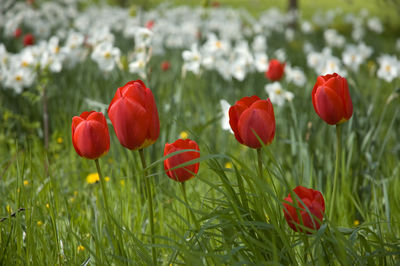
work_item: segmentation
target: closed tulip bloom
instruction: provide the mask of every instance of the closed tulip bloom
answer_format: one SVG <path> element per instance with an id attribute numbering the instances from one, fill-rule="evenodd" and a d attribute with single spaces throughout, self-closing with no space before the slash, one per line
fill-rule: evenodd
<path id="1" fill-rule="evenodd" d="M 314 108 L 317 114 L 326 122 L 331 125 L 339 124 L 346 121 L 350 119 L 353 113 L 353 107 L 352 102 L 349 91 L 347 80 L 336 73 L 318 77 L 315 85 L 312 91 L 312 100 Z"/>
<path id="2" fill-rule="evenodd" d="M 23 39 L 23 42 L 24 46 L 29 46 L 34 44 L 35 43 L 35 39 L 33 35 L 34 34 L 29 33 L 25 35 Z"/>
<path id="3" fill-rule="evenodd" d="M 194 177 L 197 173 L 199 169 L 199 162 L 178 168 L 172 169 L 184 163 L 189 162 L 200 157 L 200 152 L 199 147 L 195 141 L 188 139 L 179 139 L 172 143 L 171 144 L 167 143 L 165 145 L 164 152 L 164 156 L 182 150 L 186 150 L 188 149 L 193 150 L 197 150 L 198 152 L 194 151 L 190 151 L 179 153 L 169 158 L 164 161 L 164 168 L 168 177 L 174 180 L 179 182 L 183 182 L 188 180 Z"/>
<path id="4" fill-rule="evenodd" d="M 270 144 L 274 138 L 275 134 L 275 118 L 272 104 L 269 99 L 265 100 L 262 100 L 256 95 L 249 97 L 245 97 L 235 103 L 235 105 L 231 106 L 229 110 L 229 123 L 236 138 L 240 143 L 252 148 L 260 148 L 264 145 Z M 262 143 L 258 140 L 261 139 Z"/>
<path id="5" fill-rule="evenodd" d="M 294 231 L 299 232 L 304 232 L 311 233 L 312 230 L 318 230 L 322 223 L 323 218 L 325 211 L 325 204 L 324 199 L 322 195 L 319 191 L 313 189 L 309 189 L 302 186 L 297 186 L 293 191 L 297 196 L 300 200 L 297 199 L 295 204 L 290 193 L 284 200 L 284 216 L 288 224 Z M 311 229 L 311 230 L 304 230 L 304 227 Z"/>
<path id="6" fill-rule="evenodd" d="M 269 63 L 268 69 L 265 73 L 265 75 L 269 80 L 273 81 L 277 81 L 281 79 L 284 73 L 285 65 L 285 63 L 281 63 L 280 61 L 276 59 L 272 59 Z"/>
<path id="7" fill-rule="evenodd" d="M 150 89 L 146 87 L 144 83 L 140 80 L 131 81 L 118 89 L 108 108 L 108 114 L 113 125 L 117 137 L 123 146 L 131 150 L 141 149 L 151 145 L 156 141 L 159 135 L 159 120 L 158 113 L 154 97 Z"/>
<path id="8" fill-rule="evenodd" d="M 96 159 L 104 155 L 109 151 L 110 145 L 110 138 L 107 124 L 105 116 L 100 112 L 90 111 L 92 112 L 84 112 L 79 116 L 75 116 L 72 120 L 72 142 L 75 149 L 79 156 L 89 159 Z"/>

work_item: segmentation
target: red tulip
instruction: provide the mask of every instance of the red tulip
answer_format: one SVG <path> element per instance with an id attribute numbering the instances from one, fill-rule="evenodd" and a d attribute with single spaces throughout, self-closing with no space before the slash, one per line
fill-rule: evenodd
<path id="1" fill-rule="evenodd" d="M 35 43 L 35 39 L 33 35 L 29 33 L 25 35 L 23 39 L 23 42 L 24 46 L 29 46 L 34 44 Z"/>
<path id="2" fill-rule="evenodd" d="M 174 169 L 172 169 L 184 163 L 191 161 L 200 157 L 200 152 L 199 147 L 195 141 L 188 139 L 177 139 L 173 144 L 166 143 L 164 150 L 164 156 L 182 150 L 190 149 L 193 150 L 198 150 L 198 152 L 192 151 L 183 152 L 168 158 L 164 162 L 164 168 L 168 176 L 172 179 L 179 182 L 183 182 L 188 180 L 194 177 L 197 173 L 199 169 L 199 163 L 196 163 L 182 167 Z"/>
<path id="3" fill-rule="evenodd" d="M 152 29 L 155 23 L 155 21 L 154 20 L 150 20 L 146 22 L 145 27 L 150 30 Z"/>
<path id="4" fill-rule="evenodd" d="M 90 111 L 92 112 L 84 112 L 79 116 L 74 116 L 72 120 L 72 142 L 75 149 L 79 156 L 89 159 L 96 159 L 104 155 L 109 151 L 110 145 L 110 138 L 107 124 L 105 116 L 100 112 Z"/>
<path id="5" fill-rule="evenodd" d="M 280 61 L 276 59 L 272 59 L 269 63 L 268 69 L 265 73 L 265 75 L 269 80 L 273 81 L 277 81 L 281 79 L 284 73 L 285 65 L 285 63 L 281 63 Z"/>
<path id="6" fill-rule="evenodd" d="M 116 134 L 122 146 L 132 150 L 141 149 L 151 145 L 156 141 L 159 135 L 159 120 L 158 113 L 154 97 L 150 89 L 146 87 L 144 83 L 140 80 L 131 81 L 118 89 L 108 108 L 108 114 L 113 125 Z"/>
<path id="7" fill-rule="evenodd" d="M 294 203 L 290 193 L 284 200 L 284 216 L 288 224 L 294 231 L 299 232 L 304 232 L 311 233 L 311 230 L 304 230 L 306 227 L 312 230 L 318 230 L 322 223 L 323 218 L 325 211 L 325 204 L 324 199 L 322 195 L 319 191 L 311 189 L 306 188 L 302 186 L 297 186 L 293 191 L 297 196 L 300 200 L 296 200 L 297 203 Z"/>
<path id="8" fill-rule="evenodd" d="M 170 69 L 170 65 L 169 61 L 163 61 L 161 64 L 161 69 L 164 71 L 166 71 Z"/>
<path id="9" fill-rule="evenodd" d="M 260 138 L 265 146 L 266 145 L 270 144 L 274 138 L 275 134 L 275 118 L 272 104 L 269 99 L 265 100 L 262 100 L 256 95 L 249 97 L 245 97 L 235 103 L 235 105 L 230 107 L 229 112 L 229 122 L 237 140 L 242 144 L 252 148 L 261 148 L 262 146 L 259 140 Z"/>
<path id="10" fill-rule="evenodd" d="M 318 77 L 315 85 L 312 91 L 312 100 L 316 113 L 326 122 L 331 125 L 339 124 L 346 121 L 350 119 L 353 113 L 353 108 L 352 101 L 350 96 L 348 87 L 347 80 L 336 73 Z"/>
<path id="11" fill-rule="evenodd" d="M 22 32 L 21 28 L 17 28 L 14 33 L 14 37 L 17 38 L 19 38 L 21 36 Z"/>

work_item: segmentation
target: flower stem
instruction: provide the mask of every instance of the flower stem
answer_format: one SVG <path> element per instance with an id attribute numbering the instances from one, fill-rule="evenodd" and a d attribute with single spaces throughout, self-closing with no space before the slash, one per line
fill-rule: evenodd
<path id="1" fill-rule="evenodd" d="M 336 128 L 337 147 L 336 150 L 336 161 L 335 166 L 334 181 L 332 194 L 330 204 L 329 215 L 329 219 L 333 220 L 332 219 L 334 212 L 335 198 L 337 190 L 337 186 L 339 170 L 341 151 L 342 147 L 341 146 L 341 125 L 337 123 Z"/>
<path id="2" fill-rule="evenodd" d="M 259 148 L 257 150 L 258 164 L 259 172 L 261 179 L 263 175 L 262 166 L 262 150 L 263 149 Z"/>
<path id="3" fill-rule="evenodd" d="M 185 202 L 187 206 L 186 205 L 188 212 L 188 221 L 189 219 L 189 212 L 195 225 L 197 230 L 201 228 L 200 227 L 199 223 L 196 218 L 192 210 L 189 206 L 189 204 L 187 198 L 185 183 L 186 182 L 181 182 L 181 189 L 183 196 Z"/>
<path id="4" fill-rule="evenodd" d="M 153 201 L 151 187 L 150 179 L 147 176 L 147 169 L 146 171 L 147 166 L 146 163 L 143 149 L 138 149 L 142 165 L 146 188 L 148 201 L 148 206 L 150 218 L 151 241 L 152 245 L 152 251 L 153 265 L 157 265 L 157 259 L 156 250 L 154 246 L 155 245 L 154 230 L 154 222 L 153 205 Z"/>
<path id="5" fill-rule="evenodd" d="M 101 170 L 100 165 L 98 159 L 95 159 L 95 162 L 97 170 L 99 177 L 101 187 L 104 200 L 105 207 L 107 215 L 110 215 L 108 201 L 107 195 L 105 189 L 104 179 Z"/>

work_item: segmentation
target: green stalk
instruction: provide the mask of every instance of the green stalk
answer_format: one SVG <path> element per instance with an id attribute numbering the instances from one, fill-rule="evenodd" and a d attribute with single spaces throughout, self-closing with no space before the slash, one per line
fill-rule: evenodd
<path id="1" fill-rule="evenodd" d="M 147 176 L 147 169 L 146 171 L 147 166 L 145 160 L 144 152 L 143 149 L 138 149 L 142 165 L 146 188 L 148 200 L 148 205 L 150 217 L 151 240 L 152 246 L 152 251 L 153 265 L 157 265 L 157 261 L 156 250 L 154 246 L 155 245 L 155 241 L 154 234 L 155 236 L 154 229 L 154 220 L 153 205 L 153 201 L 151 187 L 150 181 L 148 177 Z"/>
<path id="2" fill-rule="evenodd" d="M 185 202 L 187 206 L 188 216 L 188 221 L 189 219 L 189 212 L 195 225 L 197 230 L 201 229 L 200 228 L 199 222 L 197 220 L 192 210 L 189 205 L 187 198 L 185 183 L 186 182 L 181 182 L 181 189 L 183 196 Z"/>
<path id="3" fill-rule="evenodd" d="M 333 189 L 330 204 L 329 214 L 329 218 L 331 221 L 334 213 L 334 211 L 335 199 L 336 195 L 338 178 L 340 161 L 341 151 L 342 147 L 341 146 L 341 124 L 337 124 L 336 127 L 336 140 L 337 138 L 336 159 L 335 167 L 334 180 Z"/>
<path id="4" fill-rule="evenodd" d="M 108 202 L 107 193 L 106 195 L 104 180 L 101 170 L 100 165 L 98 159 L 95 159 L 95 162 L 97 170 L 99 177 L 101 187 L 104 200 L 106 212 L 109 217 L 110 214 Z"/>
<path id="5" fill-rule="evenodd" d="M 261 179 L 263 175 L 262 166 L 262 148 L 258 148 L 257 150 L 258 164 L 259 172 Z"/>

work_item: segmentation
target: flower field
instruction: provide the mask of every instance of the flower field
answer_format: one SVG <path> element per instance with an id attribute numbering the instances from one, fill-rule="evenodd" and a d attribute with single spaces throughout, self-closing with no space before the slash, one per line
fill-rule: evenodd
<path id="1" fill-rule="evenodd" d="M 86 5 L 79 1 L 5 1 L 0 7 L 0 265 L 400 265 L 400 259 L 400 97 L 400 22 L 377 15 L 372 8 L 350 12 L 341 8 L 307 11 L 307 15 L 270 8 L 254 13 L 224 4 L 205 1 L 206 5 L 181 6 L 163 3 L 145 9 L 137 6 Z M 389 2 L 379 8 L 393 8 Z"/>

